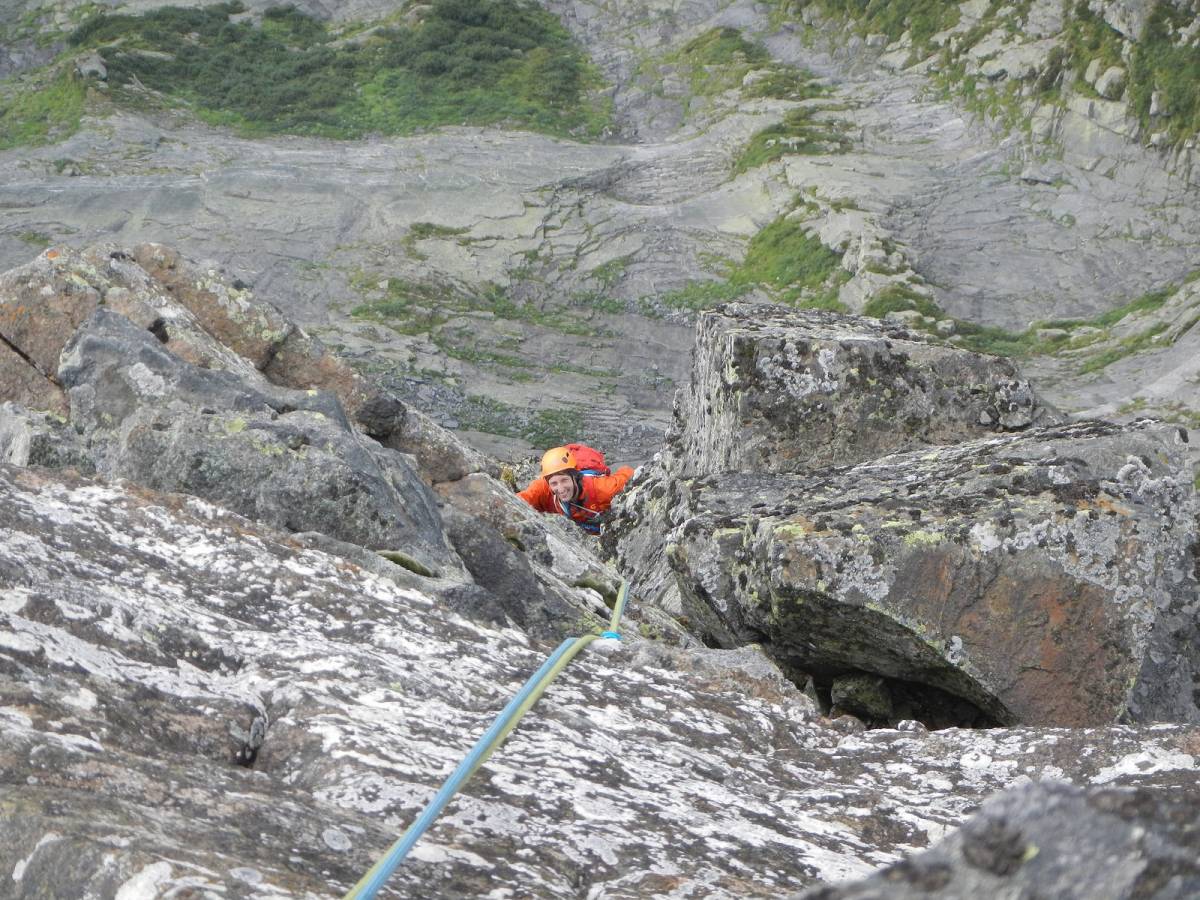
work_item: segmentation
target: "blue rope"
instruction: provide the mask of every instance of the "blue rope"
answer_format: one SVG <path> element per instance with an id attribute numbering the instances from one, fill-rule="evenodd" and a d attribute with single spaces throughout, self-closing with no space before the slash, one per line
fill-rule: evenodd
<path id="1" fill-rule="evenodd" d="M 345 900 L 372 900 L 385 882 L 405 858 L 422 835 L 426 831 L 469 775 L 511 718 L 537 686 L 542 678 L 579 638 L 573 637 L 564 640 L 510 702 L 451 775 L 419 817 L 359 884 L 346 895 Z"/>

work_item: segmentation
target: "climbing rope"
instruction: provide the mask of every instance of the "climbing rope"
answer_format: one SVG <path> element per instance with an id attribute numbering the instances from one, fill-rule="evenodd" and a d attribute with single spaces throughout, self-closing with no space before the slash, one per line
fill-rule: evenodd
<path id="1" fill-rule="evenodd" d="M 599 638 L 621 639 L 618 630 L 628 594 L 629 582 L 622 582 L 612 613 L 608 630 L 599 635 L 591 634 L 564 640 L 511 700 L 477 742 L 415 821 L 345 896 L 344 900 L 371 900 L 456 793 L 502 743 L 557 676 L 584 648 Z"/>

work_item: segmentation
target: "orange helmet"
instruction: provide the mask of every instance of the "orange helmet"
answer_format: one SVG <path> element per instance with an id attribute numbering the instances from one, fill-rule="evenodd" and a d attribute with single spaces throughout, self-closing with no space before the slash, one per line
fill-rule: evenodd
<path id="1" fill-rule="evenodd" d="M 558 473 L 576 470 L 576 461 L 573 453 L 565 447 L 555 447 L 545 452 L 541 459 L 541 474 L 544 479 Z"/>

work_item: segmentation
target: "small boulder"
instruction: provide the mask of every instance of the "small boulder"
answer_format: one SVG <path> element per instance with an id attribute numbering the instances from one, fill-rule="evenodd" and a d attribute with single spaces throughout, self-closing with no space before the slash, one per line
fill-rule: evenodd
<path id="1" fill-rule="evenodd" d="M 1096 92 L 1106 99 L 1113 100 L 1119 100 L 1124 93 L 1126 84 L 1126 72 L 1124 68 L 1116 66 L 1108 67 L 1096 80 L 1095 85 Z"/>

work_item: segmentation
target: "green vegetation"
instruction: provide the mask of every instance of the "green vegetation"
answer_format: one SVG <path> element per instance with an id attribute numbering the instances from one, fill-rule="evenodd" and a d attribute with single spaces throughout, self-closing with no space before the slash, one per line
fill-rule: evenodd
<path id="1" fill-rule="evenodd" d="M 74 47 L 102 47 L 117 96 L 132 101 L 138 93 L 127 89 L 140 83 L 175 103 L 189 105 L 204 120 L 235 127 L 246 134 L 291 133 L 354 139 L 370 133 L 397 134 L 448 124 L 513 124 L 559 134 L 596 137 L 609 123 L 608 107 L 593 95 L 599 77 L 556 18 L 528 0 L 434 0 L 420 22 L 365 32 L 343 42 L 331 27 L 287 6 L 264 11 L 261 26 L 230 19 L 245 9 L 238 1 L 198 9 L 167 6 L 141 16 L 105 14 L 90 17 L 70 37 Z"/>
<path id="2" fill-rule="evenodd" d="M 849 139 L 832 124 L 815 120 L 812 109 L 801 107 L 789 111 L 781 122 L 757 132 L 735 160 L 733 166 L 734 173 L 739 174 L 788 155 L 811 155 L 847 152 L 852 147 Z"/>
<path id="3" fill-rule="evenodd" d="M 468 233 L 469 228 L 458 228 L 443 226 L 428 222 L 416 222 L 410 226 L 401 243 L 407 254 L 414 259 L 423 260 L 428 257 L 417 249 L 416 243 L 423 240 L 438 238 L 458 237 Z"/>
<path id="4" fill-rule="evenodd" d="M 863 309 L 863 314 L 881 319 L 892 312 L 915 310 L 925 316 L 937 319 L 945 318 L 945 314 L 931 299 L 907 285 L 893 284 L 872 298 Z"/>
<path id="5" fill-rule="evenodd" d="M 675 53 L 667 57 L 666 61 L 681 66 L 688 76 L 692 94 L 696 96 L 707 96 L 739 87 L 745 75 L 753 69 L 769 65 L 771 61 L 768 52 L 761 44 L 747 41 L 738 29 L 730 27 L 712 29 L 691 40 Z"/>
<path id="6" fill-rule="evenodd" d="M 734 285 L 724 280 L 691 280 L 682 288 L 661 295 L 659 299 L 666 307 L 677 309 L 688 309 L 696 311 L 707 309 L 738 298 L 752 289 L 750 284 Z"/>
<path id="7" fill-rule="evenodd" d="M 21 146 L 37 146 L 52 143 L 70 136 L 78 129 L 84 109 L 86 90 L 85 84 L 66 69 L 31 90 L 24 84 L 14 81 L 0 87 L 0 150 Z"/>
<path id="8" fill-rule="evenodd" d="M 479 312 L 489 312 L 498 318 L 540 326 L 568 334 L 591 336 L 596 334 L 595 328 L 584 319 L 566 312 L 546 311 L 530 303 L 518 303 L 500 286 L 490 283 L 481 291 L 462 291 L 443 285 L 398 278 L 387 278 L 383 296 L 357 306 L 350 311 L 352 316 L 378 322 L 402 334 L 430 333 L 444 325 L 452 318 Z M 364 278 L 362 286 L 370 281 Z"/>
<path id="9" fill-rule="evenodd" d="M 1168 324 L 1159 322 L 1142 332 L 1127 337 L 1120 340 L 1117 345 L 1104 351 L 1085 362 L 1080 371 L 1084 374 L 1102 370 L 1112 363 L 1141 351 L 1151 345 L 1154 337 L 1167 329 Z"/>
<path id="10" fill-rule="evenodd" d="M 658 302 L 670 308 L 700 310 L 733 300 L 756 288 L 764 290 L 777 302 L 807 308 L 821 308 L 845 311 L 837 298 L 839 288 L 850 276 L 840 267 L 841 255 L 823 245 L 820 240 L 805 231 L 802 220 L 781 216 L 756 233 L 749 243 L 742 263 L 728 263 L 722 279 L 689 281 L 685 287 L 658 297 Z"/>
<path id="11" fill-rule="evenodd" d="M 916 49 L 920 51 L 928 50 L 932 36 L 957 24 L 960 16 L 959 3 L 955 0 L 775 0 L 783 15 L 798 18 L 801 10 L 807 6 L 814 6 L 827 16 L 854 21 L 859 34 L 882 33 L 892 42 L 908 32 Z"/>
<path id="12" fill-rule="evenodd" d="M 1093 60 L 1099 60 L 1101 71 L 1113 66 L 1124 66 L 1122 51 L 1124 40 L 1121 35 L 1099 16 L 1092 12 L 1085 0 L 1081 0 L 1074 8 L 1073 13 L 1066 23 L 1065 32 L 1067 57 L 1076 77 L 1075 86 L 1077 90 L 1094 92 L 1083 78 Z"/>
<path id="13" fill-rule="evenodd" d="M 751 240 L 744 261 L 730 273 L 729 282 L 735 286 L 762 285 L 780 302 L 802 305 L 829 305 L 828 290 L 840 269 L 841 256 L 823 245 L 818 238 L 807 233 L 801 221 L 784 216 L 777 219 L 758 232 Z M 836 298 L 836 285 L 832 292 Z"/>
<path id="14" fill-rule="evenodd" d="M 577 409 L 555 409 L 531 410 L 510 405 L 490 397 L 478 395 L 469 395 L 457 413 L 460 428 L 521 439 L 537 447 L 550 447 L 576 440 L 586 431 L 583 414 Z"/>
<path id="15" fill-rule="evenodd" d="M 1130 63 L 1129 99 L 1144 128 L 1148 128 L 1150 119 L 1149 113 L 1152 95 L 1159 91 L 1161 105 L 1170 115 L 1163 123 L 1173 141 L 1180 142 L 1200 132 L 1200 47 L 1193 41 L 1189 44 L 1177 43 L 1180 29 L 1191 24 L 1194 15 L 1160 1 L 1153 8 L 1140 41 L 1135 45 Z"/>
<path id="16" fill-rule="evenodd" d="M 52 241 L 51 237 L 43 232 L 33 231 L 25 231 L 17 234 L 17 239 L 28 245 L 39 249 L 43 249 L 51 245 Z"/>

